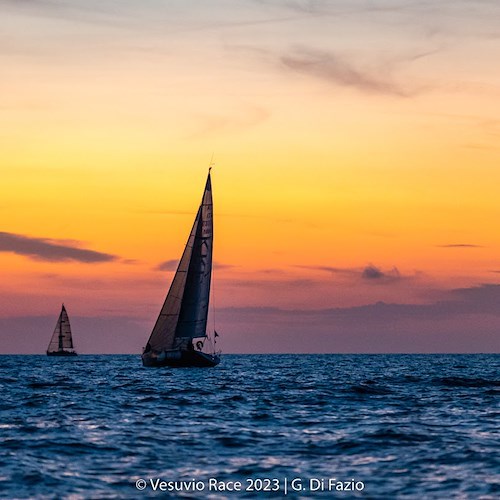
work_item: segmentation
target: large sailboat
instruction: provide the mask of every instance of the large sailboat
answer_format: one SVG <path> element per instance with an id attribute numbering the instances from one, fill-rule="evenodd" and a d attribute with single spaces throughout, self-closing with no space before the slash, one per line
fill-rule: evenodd
<path id="1" fill-rule="evenodd" d="M 213 245 L 213 212 L 211 178 L 209 169 L 201 203 L 186 245 L 163 306 L 142 355 L 143 366 L 200 367 L 214 367 L 220 362 L 220 353 L 215 353 L 216 332 L 214 331 L 213 345 L 207 333 L 207 322 L 210 293 Z M 207 352 L 210 346 L 212 352 Z"/>
<path id="2" fill-rule="evenodd" d="M 78 354 L 74 350 L 70 323 L 68 315 L 63 303 L 62 308 L 54 331 L 50 342 L 46 352 L 48 356 L 75 356 Z"/>

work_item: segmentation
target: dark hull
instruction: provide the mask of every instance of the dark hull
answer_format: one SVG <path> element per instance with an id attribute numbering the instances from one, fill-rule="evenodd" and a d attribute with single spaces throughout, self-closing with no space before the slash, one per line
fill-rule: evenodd
<path id="1" fill-rule="evenodd" d="M 77 353 L 74 351 L 67 351 L 61 350 L 63 351 L 55 351 L 51 352 L 47 351 L 47 356 L 61 356 L 65 357 L 72 356 L 77 356 Z"/>
<path id="2" fill-rule="evenodd" d="M 156 357 L 151 355 L 150 353 L 144 353 L 142 356 L 143 365 L 147 367 L 161 367 L 165 366 L 172 367 L 213 367 L 220 363 L 220 357 L 217 355 L 211 355 L 199 351 L 183 350 L 176 351 L 169 351 L 163 356 Z"/>

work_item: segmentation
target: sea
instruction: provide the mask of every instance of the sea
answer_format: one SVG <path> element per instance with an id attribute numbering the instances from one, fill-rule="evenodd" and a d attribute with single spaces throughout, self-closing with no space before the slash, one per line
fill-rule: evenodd
<path id="1" fill-rule="evenodd" d="M 214 368 L 144 368 L 138 355 L 81 355 L 72 359 L 41 356 L 0 356 L 0 498 L 29 499 L 255 498 L 500 499 L 499 423 L 499 355 L 282 355 L 224 355 L 221 364 Z"/>

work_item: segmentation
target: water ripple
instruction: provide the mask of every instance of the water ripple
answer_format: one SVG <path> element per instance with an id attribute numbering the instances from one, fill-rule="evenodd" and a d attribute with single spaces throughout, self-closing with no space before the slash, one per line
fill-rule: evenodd
<path id="1" fill-rule="evenodd" d="M 165 480 L 218 479 L 243 481 L 249 477 L 283 477 L 357 479 L 366 483 L 364 495 L 370 498 L 498 498 L 498 430 L 498 355 L 290 355 L 226 356 L 216 369 L 143 369 L 137 356 L 81 356 L 67 360 L 37 356 L 1 356 L 0 371 L 1 400 L 0 405 L 0 437 L 3 455 L 0 459 L 0 498 L 143 498 L 154 494 L 149 490 L 139 495 L 133 483 L 140 478 L 161 478 Z M 292 493 L 289 498 L 310 498 L 313 494 Z M 219 492 L 211 498 L 236 498 Z"/>

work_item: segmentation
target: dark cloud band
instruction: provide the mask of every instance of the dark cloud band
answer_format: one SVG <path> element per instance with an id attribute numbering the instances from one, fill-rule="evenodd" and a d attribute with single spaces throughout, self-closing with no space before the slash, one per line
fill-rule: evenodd
<path id="1" fill-rule="evenodd" d="M 66 244 L 61 241 L 42 238 L 38 238 L 22 235 L 5 232 L 0 232 L 0 252 L 9 252 L 26 256 L 33 259 L 56 262 L 75 261 L 86 263 L 94 263 L 114 261 L 118 258 L 117 256 L 92 250 L 76 247 Z"/>

